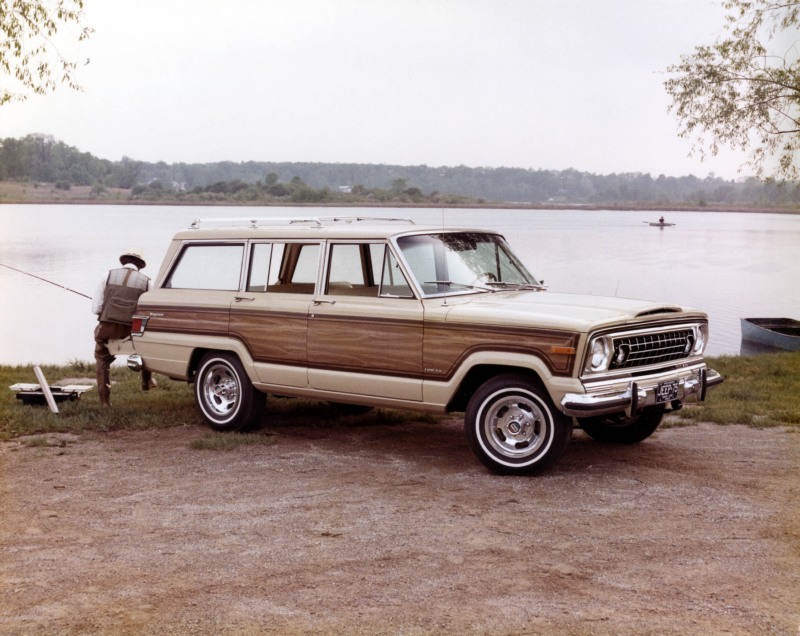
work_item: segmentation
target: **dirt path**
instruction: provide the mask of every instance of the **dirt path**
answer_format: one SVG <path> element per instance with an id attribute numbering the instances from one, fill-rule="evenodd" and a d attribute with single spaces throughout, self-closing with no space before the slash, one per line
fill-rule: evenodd
<path id="1" fill-rule="evenodd" d="M 355 420 L 318 428 L 279 426 L 274 446 L 242 446 L 230 452 L 192 450 L 189 441 L 209 434 L 202 427 L 67 438 L 65 447 L 35 448 L 13 443 L 0 444 L 0 634 L 612 634 L 797 634 L 800 623 L 800 435 L 786 431 L 705 425 L 664 430 L 637 447 L 603 447 L 578 432 L 560 465 L 537 478 L 496 477 L 486 472 L 468 452 L 458 419 L 444 423 L 361 424 Z"/>

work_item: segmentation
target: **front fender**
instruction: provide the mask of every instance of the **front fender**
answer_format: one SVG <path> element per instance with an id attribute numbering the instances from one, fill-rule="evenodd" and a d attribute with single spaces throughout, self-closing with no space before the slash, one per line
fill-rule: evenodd
<path id="1" fill-rule="evenodd" d="M 427 376 L 423 383 L 423 402 L 445 406 L 453 400 L 470 373 L 478 367 L 491 367 L 502 368 L 504 372 L 517 370 L 528 374 L 533 373 L 538 377 L 554 404 L 559 405 L 565 394 L 582 389 L 580 382 L 575 378 L 553 375 L 547 363 L 537 355 L 496 351 L 481 351 L 470 355 L 463 360 L 451 377 L 440 381 Z"/>

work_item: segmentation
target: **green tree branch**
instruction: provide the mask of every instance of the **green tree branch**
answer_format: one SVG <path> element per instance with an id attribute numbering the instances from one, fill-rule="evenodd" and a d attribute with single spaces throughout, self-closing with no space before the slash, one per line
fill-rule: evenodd
<path id="1" fill-rule="evenodd" d="M 669 110 L 679 118 L 679 135 L 693 140 L 692 151 L 703 157 L 716 155 L 722 145 L 749 152 L 748 164 L 759 176 L 780 179 L 797 179 L 800 174 L 798 163 L 800 148 L 800 42 L 795 38 L 784 51 L 770 52 L 769 47 L 778 47 L 781 34 L 795 35 L 800 24 L 800 0 L 777 2 L 766 0 L 727 0 L 722 4 L 728 12 L 725 28 L 729 36 L 711 45 L 698 46 L 691 55 L 681 57 L 680 63 L 668 67 L 667 72 L 672 75 L 664 84 L 672 100 Z M 767 165 L 770 160 L 777 160 L 772 168 Z"/>
<path id="2" fill-rule="evenodd" d="M 0 82 L 13 85 L 0 86 L 0 106 L 13 100 L 24 100 L 31 94 L 44 94 L 55 90 L 60 82 L 75 90 L 82 90 L 73 75 L 78 63 L 62 55 L 55 43 L 57 35 L 70 27 L 78 31 L 70 35 L 79 42 L 87 39 L 94 30 L 83 25 L 83 0 L 59 0 L 55 3 L 44 0 L 0 0 Z"/>

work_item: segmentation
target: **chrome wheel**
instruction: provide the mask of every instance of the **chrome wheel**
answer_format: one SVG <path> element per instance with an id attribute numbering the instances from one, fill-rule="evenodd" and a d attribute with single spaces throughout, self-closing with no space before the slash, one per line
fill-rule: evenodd
<path id="1" fill-rule="evenodd" d="M 492 448 L 508 458 L 523 457 L 535 452 L 548 441 L 546 434 L 547 430 L 546 417 L 538 405 L 528 398 L 516 395 L 512 395 L 500 399 L 492 404 L 483 417 L 485 438 Z"/>
<path id="2" fill-rule="evenodd" d="M 216 415 L 221 418 L 225 418 L 235 406 L 239 398 L 240 389 L 238 379 L 229 367 L 223 364 L 215 364 L 207 370 L 204 376 L 201 389 L 206 406 Z"/>
<path id="3" fill-rule="evenodd" d="M 216 353 L 212 352 L 205 355 L 198 366 L 195 382 L 195 398 L 198 409 L 206 421 L 215 429 L 220 431 L 239 430 L 254 425 L 259 421 L 264 408 L 266 396 L 254 388 L 237 356 L 230 353 Z"/>
<path id="4" fill-rule="evenodd" d="M 503 374 L 491 379 L 478 388 L 469 402 L 465 415 L 465 431 L 471 450 L 482 463 L 495 472 L 510 474 L 530 474 L 540 471 L 556 462 L 566 448 L 572 433 L 571 420 L 555 409 L 546 391 L 526 376 L 514 374 Z"/>

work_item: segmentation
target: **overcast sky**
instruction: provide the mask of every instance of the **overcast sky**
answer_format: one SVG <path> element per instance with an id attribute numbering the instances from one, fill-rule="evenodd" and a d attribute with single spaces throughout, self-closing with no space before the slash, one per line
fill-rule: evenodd
<path id="1" fill-rule="evenodd" d="M 76 73 L 85 90 L 80 94 L 65 88 L 0 108 L 0 137 L 17 137 L 39 131 L 101 158 L 175 162 L 290 161 L 573 169 L 603 174 L 626 172 L 735 178 L 743 157 L 730 154 L 708 161 L 688 157 L 690 142 L 677 137 L 678 122 L 668 111 L 664 69 L 698 45 L 711 43 L 724 32 L 721 0 L 225 0 L 86 0 L 86 22 L 96 33 L 78 48 L 60 43 L 63 52 L 91 60 Z"/>

